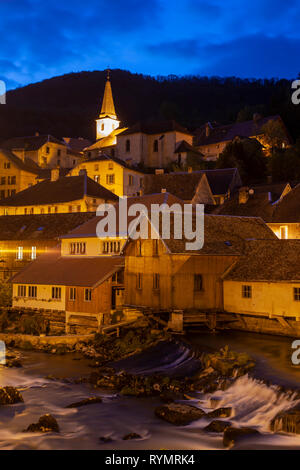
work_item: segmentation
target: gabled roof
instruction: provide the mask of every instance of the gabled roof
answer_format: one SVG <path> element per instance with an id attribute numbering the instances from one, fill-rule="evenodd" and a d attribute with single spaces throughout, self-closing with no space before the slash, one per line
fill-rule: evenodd
<path id="1" fill-rule="evenodd" d="M 172 132 L 176 131 L 188 135 L 194 135 L 181 125 L 174 120 L 170 120 L 168 121 L 142 122 L 139 122 L 125 131 L 122 135 L 127 135 L 139 133 L 149 134 L 147 135 L 163 134 L 168 132 Z"/>
<path id="2" fill-rule="evenodd" d="M 12 138 L 2 142 L 1 146 L 4 148 L 13 150 L 14 149 L 23 149 L 26 151 L 32 151 L 37 150 L 48 142 L 54 143 L 62 145 L 66 145 L 64 142 L 50 135 L 38 135 L 36 136 L 32 136 L 18 137 Z"/>
<path id="3" fill-rule="evenodd" d="M 111 134 L 106 137 L 99 139 L 94 143 L 84 148 L 84 152 L 88 151 L 100 149 L 104 149 L 110 147 L 115 146 L 117 141 L 117 136 L 123 133 L 128 129 L 126 128 L 119 128 L 112 131 Z"/>
<path id="4" fill-rule="evenodd" d="M 243 122 L 239 122 L 227 125 L 218 125 L 210 123 L 205 124 L 197 131 L 196 144 L 198 146 L 208 145 L 220 142 L 231 141 L 237 136 L 244 137 L 254 137 L 263 134 L 262 127 L 270 121 L 278 121 L 282 122 L 280 115 L 273 115 L 275 116 L 262 117 L 258 119 L 254 119 L 247 121 Z M 206 134 L 206 126 L 209 125 L 210 131 L 208 137 Z"/>
<path id="5" fill-rule="evenodd" d="M 81 212 L 79 213 L 44 214 L 28 215 L 18 215 L 0 216 L 0 240 L 17 240 L 15 241 L 34 240 L 38 241 L 45 240 L 51 240 L 56 239 L 83 224 L 96 216 L 94 212 Z"/>
<path id="6" fill-rule="evenodd" d="M 9 150 L 5 149 L 1 148 L 3 149 L 0 149 L 0 154 L 12 162 L 18 169 L 35 174 L 39 174 L 40 169 L 38 165 L 32 160 L 26 157 L 24 161 Z"/>
<path id="7" fill-rule="evenodd" d="M 224 195 L 242 185 L 238 169 L 234 168 L 232 169 L 202 170 L 191 172 L 177 172 L 159 175 L 146 175 L 144 181 L 145 189 L 145 194 L 159 192 L 163 189 L 185 200 L 192 200 L 197 186 L 203 174 L 206 175 L 211 191 L 213 195 Z"/>
<path id="8" fill-rule="evenodd" d="M 94 288 L 101 284 L 124 266 L 124 258 L 118 256 L 114 257 L 112 256 L 88 258 L 89 257 L 61 257 L 59 253 L 55 252 L 51 252 L 41 256 L 35 261 L 30 264 L 12 278 L 12 283 L 23 284 L 48 285 L 54 285 L 81 287 L 89 287 Z"/>
<path id="9" fill-rule="evenodd" d="M 108 201 L 114 201 L 119 198 L 114 194 L 85 175 L 80 175 L 78 176 L 63 177 L 55 181 L 51 181 L 45 180 L 14 195 L 8 198 L 0 200 L 0 206 L 22 206 L 48 204 L 68 202 L 80 200 L 85 196 L 88 196 L 101 199 Z"/>
<path id="10" fill-rule="evenodd" d="M 268 193 L 254 193 L 253 195 L 249 195 L 249 200 L 245 203 L 239 203 L 239 194 L 236 194 L 232 197 L 224 202 L 224 204 L 220 205 L 214 210 L 214 214 L 219 215 L 228 215 L 244 217 L 260 217 L 266 222 L 271 222 L 274 208 L 269 197 Z"/>
<path id="11" fill-rule="evenodd" d="M 224 280 L 241 281 L 249 282 L 254 281 L 278 282 L 283 281 L 300 281 L 300 240 L 280 240 L 267 240 L 251 241 L 247 243 L 245 253 L 224 277 Z"/>
<path id="12" fill-rule="evenodd" d="M 284 196 L 280 202 L 276 207 L 274 211 L 272 222 L 277 223 L 300 223 L 300 184 L 299 184 Z"/>
<path id="13" fill-rule="evenodd" d="M 185 203 L 183 201 L 169 193 L 162 193 L 158 194 L 154 194 L 138 197 L 130 197 L 126 198 L 127 204 L 127 208 L 134 204 L 144 204 L 148 211 L 150 212 L 152 204 L 168 204 L 171 206 L 174 204 L 179 204 L 183 205 Z M 60 238 L 80 238 L 97 237 L 96 229 L 98 224 L 102 217 L 98 216 L 93 219 L 89 221 L 81 226 L 76 228 L 72 231 Z M 123 234 L 119 232 L 119 205 L 118 203 L 115 205 L 117 222 L 116 230 L 117 236 L 123 236 Z M 128 217 L 128 225 L 132 220 L 136 217 Z"/>

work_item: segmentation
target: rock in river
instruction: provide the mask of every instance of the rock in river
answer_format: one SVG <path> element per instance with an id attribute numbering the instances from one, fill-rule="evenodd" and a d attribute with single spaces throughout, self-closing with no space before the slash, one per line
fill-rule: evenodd
<path id="1" fill-rule="evenodd" d="M 24 402 L 23 398 L 19 391 L 16 388 L 12 387 L 1 387 L 0 390 L 0 405 L 9 405 Z"/>
<path id="2" fill-rule="evenodd" d="M 227 427 L 224 432 L 223 439 L 223 445 L 226 447 L 230 447 L 243 440 L 247 438 L 257 436 L 260 434 L 256 429 L 245 427 L 240 428 L 236 428 L 231 426 L 232 427 Z"/>
<path id="3" fill-rule="evenodd" d="M 24 432 L 43 432 L 41 433 L 53 432 L 60 433 L 59 426 L 56 420 L 52 415 L 48 414 L 47 414 L 40 417 L 38 422 L 30 425 L 28 427 Z"/>
<path id="4" fill-rule="evenodd" d="M 205 431 L 215 433 L 221 433 L 225 431 L 225 429 L 231 426 L 231 423 L 227 421 L 213 420 L 209 425 L 204 428 Z"/>
<path id="5" fill-rule="evenodd" d="M 171 403 L 167 405 L 158 407 L 155 410 L 156 416 L 172 424 L 179 425 L 186 425 L 192 422 L 201 419 L 206 413 L 202 410 L 193 406 L 180 404 Z"/>
<path id="6" fill-rule="evenodd" d="M 207 414 L 207 417 L 212 418 L 227 418 L 231 416 L 232 414 L 232 408 L 230 407 L 223 407 L 212 411 Z"/>
<path id="7" fill-rule="evenodd" d="M 98 396 L 94 397 L 91 397 L 80 401 L 75 403 L 69 404 L 71 405 L 66 406 L 66 408 L 76 408 L 89 405 L 100 403 L 102 403 L 102 398 Z"/>

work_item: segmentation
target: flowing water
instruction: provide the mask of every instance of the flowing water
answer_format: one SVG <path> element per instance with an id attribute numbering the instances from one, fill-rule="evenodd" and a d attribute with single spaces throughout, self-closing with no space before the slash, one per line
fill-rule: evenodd
<path id="1" fill-rule="evenodd" d="M 0 449 L 150 449 L 178 450 L 183 449 L 223 449 L 222 435 L 207 434 L 203 429 L 210 421 L 206 419 L 197 421 L 188 426 L 180 427 L 173 426 L 158 419 L 154 414 L 155 407 L 161 404 L 158 398 L 128 398 L 119 396 L 113 393 L 96 390 L 85 384 L 75 384 L 66 378 L 76 377 L 90 373 L 89 362 L 72 356 L 52 356 L 41 353 L 25 352 L 22 360 L 23 369 L 11 369 L 0 366 L 0 386 L 12 385 L 20 388 L 25 403 L 0 408 Z M 249 353 L 256 359 L 257 365 L 252 375 L 239 378 L 229 389 L 211 394 L 197 394 L 194 399 L 186 402 L 200 407 L 206 411 L 211 411 L 211 397 L 218 401 L 218 406 L 233 406 L 234 414 L 230 419 L 235 426 L 253 426 L 261 432 L 259 436 L 245 442 L 238 448 L 267 449 L 300 449 L 300 436 L 272 434 L 269 430 L 270 421 L 278 412 L 289 408 L 297 403 L 296 396 L 278 387 L 284 385 L 288 387 L 298 388 L 300 381 L 300 368 L 291 365 L 291 339 L 242 333 L 231 332 L 214 335 L 203 333 L 192 334 L 188 338 L 195 348 L 206 350 L 222 347 L 227 344 L 233 349 Z M 159 373 L 180 376 L 189 376 L 198 368 L 198 363 L 188 346 L 183 346 L 178 343 L 159 344 L 159 345 L 140 355 L 117 363 L 120 369 L 125 368 L 132 373 L 141 374 Z M 51 413 L 57 420 L 61 429 L 60 434 L 29 434 L 21 431 L 45 413 Z M 64 408 L 69 404 L 94 395 L 100 395 L 104 398 L 102 403 L 75 409 Z M 133 432 L 139 434 L 141 439 L 134 441 L 123 441 L 124 435 Z M 99 439 L 104 437 L 112 440 L 104 445 Z M 44 378 L 50 375 L 61 378 L 56 380 Z M 266 386 L 265 379 L 271 383 Z"/>

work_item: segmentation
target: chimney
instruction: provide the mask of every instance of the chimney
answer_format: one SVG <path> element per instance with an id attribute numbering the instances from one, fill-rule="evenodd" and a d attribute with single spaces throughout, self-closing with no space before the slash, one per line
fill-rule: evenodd
<path id="1" fill-rule="evenodd" d="M 247 187 L 241 187 L 239 190 L 239 204 L 246 204 L 249 198 L 249 188 Z"/>
<path id="2" fill-rule="evenodd" d="M 164 194 L 168 191 L 167 190 L 166 188 L 162 188 L 161 191 L 162 194 Z"/>
<path id="3" fill-rule="evenodd" d="M 206 137 L 209 137 L 211 129 L 211 126 L 209 122 L 205 124 L 205 133 Z"/>
<path id="4" fill-rule="evenodd" d="M 193 173 L 193 168 L 192 167 L 188 167 L 188 173 Z"/>
<path id="5" fill-rule="evenodd" d="M 59 168 L 55 168 L 51 169 L 51 182 L 57 181 L 58 180 L 60 176 L 60 172 Z"/>
<path id="6" fill-rule="evenodd" d="M 85 169 L 81 169 L 79 172 L 79 176 L 84 176 L 84 196 L 88 195 L 87 194 L 87 170 Z"/>
<path id="7" fill-rule="evenodd" d="M 164 173 L 164 169 L 156 169 L 155 171 L 155 175 L 163 175 Z"/>

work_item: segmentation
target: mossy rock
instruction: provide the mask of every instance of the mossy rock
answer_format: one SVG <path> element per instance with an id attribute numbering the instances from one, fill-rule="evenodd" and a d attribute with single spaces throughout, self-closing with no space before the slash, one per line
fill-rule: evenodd
<path id="1" fill-rule="evenodd" d="M 24 401 L 22 396 L 18 390 L 16 388 L 12 387 L 2 387 L 4 388 L 0 388 L 0 405 L 10 405 L 18 403 L 23 403 Z"/>
<path id="2" fill-rule="evenodd" d="M 43 433 L 52 432 L 59 433 L 60 431 L 59 426 L 56 420 L 52 415 L 48 414 L 47 414 L 40 417 L 38 422 L 33 424 L 29 425 L 27 429 L 22 432 L 39 432 Z"/>

